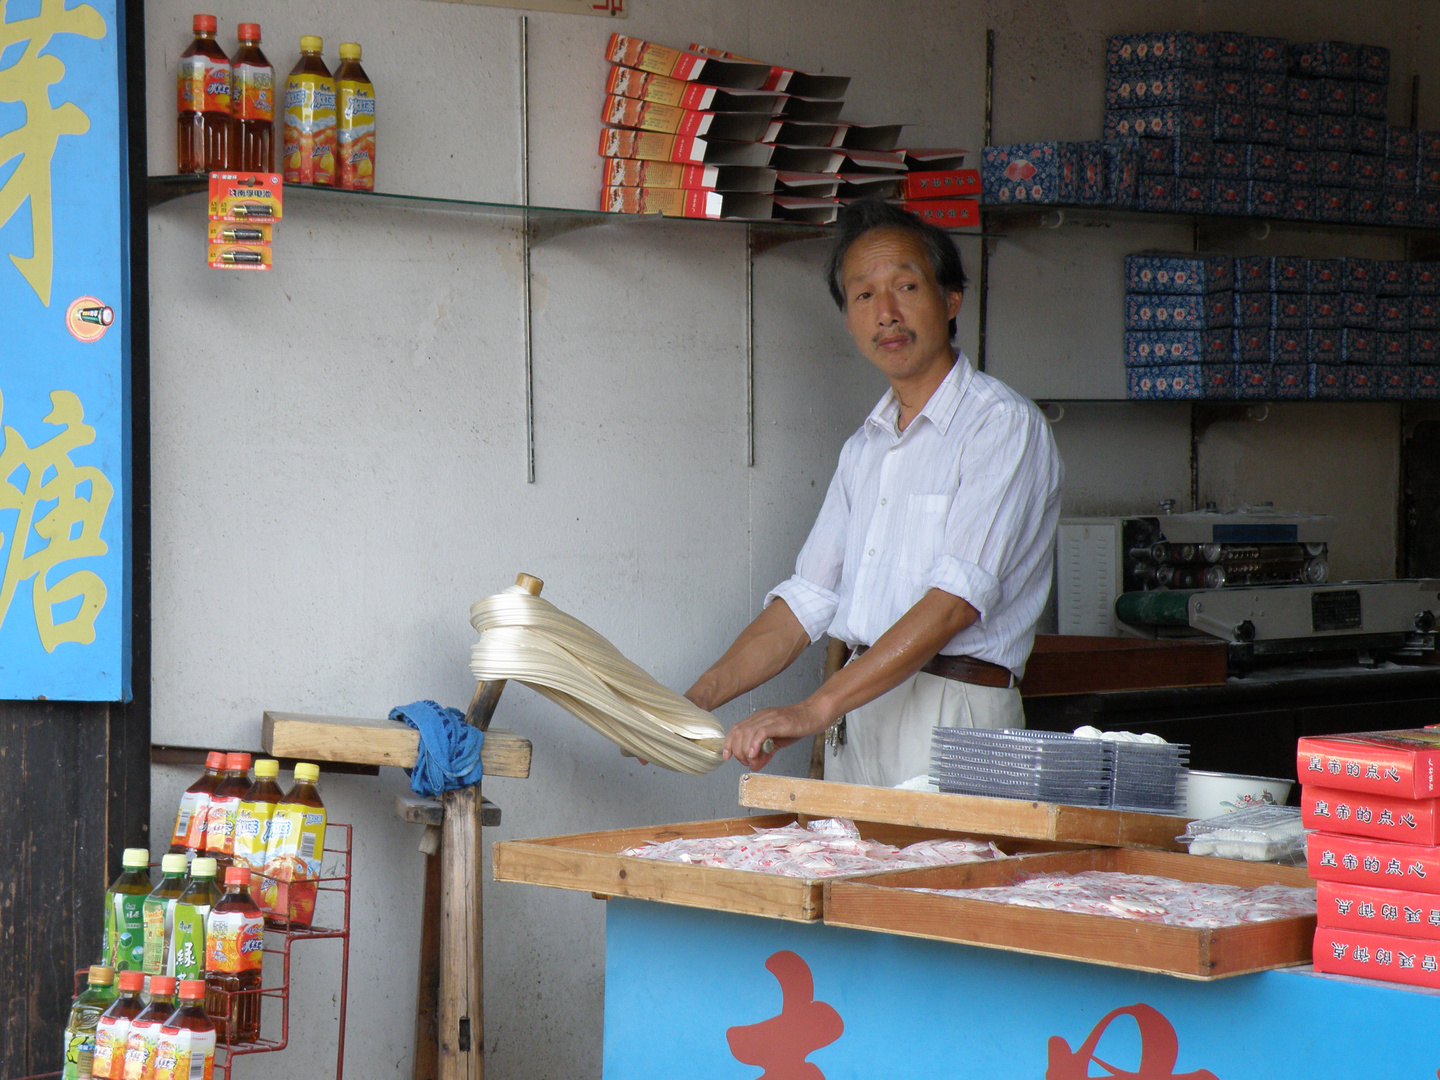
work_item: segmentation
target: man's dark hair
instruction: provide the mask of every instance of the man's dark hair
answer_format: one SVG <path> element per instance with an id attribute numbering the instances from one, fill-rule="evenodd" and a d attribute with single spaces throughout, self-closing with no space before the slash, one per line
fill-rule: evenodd
<path id="1" fill-rule="evenodd" d="M 851 203 L 842 208 L 837 219 L 836 231 L 826 266 L 827 283 L 832 296 L 841 311 L 846 310 L 846 301 L 841 275 L 844 259 L 851 245 L 869 231 L 877 229 L 898 229 L 913 233 L 923 242 L 929 254 L 936 281 L 944 292 L 955 291 L 963 293 L 967 280 L 958 251 L 950 235 L 943 230 L 892 204 L 876 198 L 866 198 Z M 956 320 L 952 318 L 949 323 L 950 337 L 956 335 Z"/>

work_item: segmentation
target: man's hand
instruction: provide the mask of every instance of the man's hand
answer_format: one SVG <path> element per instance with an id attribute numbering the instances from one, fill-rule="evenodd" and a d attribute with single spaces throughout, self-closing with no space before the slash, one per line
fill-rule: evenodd
<path id="1" fill-rule="evenodd" d="M 760 710 L 733 726 L 727 734 L 723 755 L 725 761 L 733 758 L 750 769 L 761 769 L 771 760 L 775 751 L 791 744 L 804 737 L 824 730 L 831 722 L 830 718 L 807 700 L 797 704 Z M 768 751 L 763 747 L 767 739 L 773 740 L 772 748 Z"/>

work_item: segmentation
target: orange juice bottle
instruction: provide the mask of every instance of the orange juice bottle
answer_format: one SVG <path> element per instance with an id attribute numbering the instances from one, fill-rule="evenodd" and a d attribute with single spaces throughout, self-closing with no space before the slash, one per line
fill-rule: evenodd
<path id="1" fill-rule="evenodd" d="M 287 78 L 283 127 L 283 182 L 325 185 L 333 184 L 335 168 L 335 84 L 321 54 L 323 39 L 308 35 L 300 39 L 301 56 Z"/>
<path id="2" fill-rule="evenodd" d="M 225 874 L 226 892 L 207 918 L 205 975 L 207 1011 L 215 1018 L 219 1038 L 232 1045 L 259 1039 L 261 978 L 263 957 L 263 916 L 250 895 L 250 871 L 242 867 L 230 867 Z"/>
<path id="3" fill-rule="evenodd" d="M 275 92 L 273 67 L 260 49 L 261 31 L 258 23 L 240 23 L 237 30 L 240 45 L 233 60 L 234 82 L 233 109 L 237 150 L 237 168 L 244 171 L 273 172 L 273 148 Z"/>
<path id="4" fill-rule="evenodd" d="M 215 39 L 217 21 L 214 15 L 198 14 L 193 17 L 194 40 L 180 58 L 178 76 L 177 170 L 180 174 L 216 171 L 231 167 L 232 125 L 231 109 L 232 73 L 230 61 Z"/>
<path id="5" fill-rule="evenodd" d="M 203 980 L 184 980 L 179 983 L 179 1005 L 166 1020 L 160 1030 L 153 1080 L 212 1080 L 217 1036 L 216 1030 L 205 1010 L 206 985 Z"/>
<path id="6" fill-rule="evenodd" d="M 305 928 L 311 926 L 321 873 L 326 825 L 326 811 L 316 786 L 320 770 L 314 763 L 298 762 L 294 770 L 294 785 L 277 807 L 273 818 L 259 900 L 271 928 Z"/>
<path id="7" fill-rule="evenodd" d="M 97 1023 L 95 1049 L 91 1075 L 98 1080 L 123 1080 L 123 1065 L 131 1021 L 145 1008 L 141 996 L 145 973 L 131 970 L 119 973 L 117 977 L 120 995 L 101 1015 Z"/>
<path id="8" fill-rule="evenodd" d="M 225 756 L 221 751 L 210 751 L 206 757 L 206 769 L 200 778 L 189 786 L 182 796 L 172 837 L 170 852 L 187 855 L 192 858 L 201 852 L 210 796 L 222 776 Z"/>
<path id="9" fill-rule="evenodd" d="M 360 64 L 361 46 L 357 43 L 342 43 L 339 50 L 341 63 L 335 74 L 336 90 L 336 167 L 335 186 L 351 190 L 373 190 L 375 155 L 375 90 Z"/>
<path id="10" fill-rule="evenodd" d="M 251 756 L 247 753 L 226 753 L 225 772 L 210 797 L 203 854 L 215 859 L 220 873 L 232 863 L 235 824 L 241 800 L 251 785 L 249 774 Z"/>

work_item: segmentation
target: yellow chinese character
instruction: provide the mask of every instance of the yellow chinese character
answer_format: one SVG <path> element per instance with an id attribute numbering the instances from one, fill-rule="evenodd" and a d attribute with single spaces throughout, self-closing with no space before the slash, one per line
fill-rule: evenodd
<path id="1" fill-rule="evenodd" d="M 50 103 L 50 88 L 63 80 L 66 66 L 55 55 L 41 55 L 53 36 L 67 32 L 99 40 L 107 34 L 104 18 L 87 3 L 66 10 L 64 0 L 41 0 L 39 15 L 10 22 L 5 20 L 6 0 L 0 0 L 0 56 L 14 43 L 27 42 L 21 57 L 0 72 L 0 102 L 21 103 L 27 116 L 22 126 L 0 136 L 0 168 L 19 156 L 20 162 L 0 189 L 0 227 L 4 226 L 28 198 L 31 209 L 32 255 L 9 257 L 46 307 L 50 301 L 53 264 L 52 189 L 51 164 L 60 135 L 82 135 L 90 129 L 89 117 L 71 101 L 54 108 Z"/>
<path id="2" fill-rule="evenodd" d="M 88 570 L 74 571 L 51 586 L 47 575 L 64 561 L 106 554 L 108 546 L 99 536 L 114 488 L 98 467 L 73 465 L 69 455 L 75 449 L 94 443 L 95 428 L 83 422 L 83 408 L 77 395 L 60 389 L 51 393 L 52 410 L 44 422 L 64 428 L 50 439 L 31 448 L 13 427 L 4 427 L 4 448 L 0 455 L 0 509 L 18 512 L 11 536 L 0 535 L 0 545 L 9 540 L 3 580 L 0 584 L 0 626 L 5 619 L 18 584 L 33 576 L 32 596 L 38 634 L 46 652 L 53 652 L 61 642 L 92 643 L 95 637 L 94 623 L 106 600 L 107 588 L 99 576 Z M 55 624 L 53 607 L 81 597 L 80 610 L 71 620 Z M 45 545 L 27 555 L 33 532 Z M 36 519 L 41 504 L 55 504 Z"/>

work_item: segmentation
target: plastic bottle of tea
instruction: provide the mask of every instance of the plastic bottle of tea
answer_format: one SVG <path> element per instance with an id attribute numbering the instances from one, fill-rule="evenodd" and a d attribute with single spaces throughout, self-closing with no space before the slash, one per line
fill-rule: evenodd
<path id="1" fill-rule="evenodd" d="M 241 800 L 252 784 L 249 775 L 251 756 L 247 753 L 227 753 L 225 760 L 225 771 L 210 797 L 205 836 L 204 854 L 216 860 L 221 872 L 232 863 L 235 824 Z"/>
<path id="2" fill-rule="evenodd" d="M 64 1032 L 62 1080 L 81 1080 L 92 1076 L 98 1021 L 101 1015 L 115 1000 L 113 969 L 103 964 L 89 967 L 87 988 L 74 1000 Z"/>
<path id="3" fill-rule="evenodd" d="M 181 56 L 178 72 L 177 172 L 181 174 L 217 171 L 232 167 L 232 69 L 228 57 L 215 39 L 217 21 L 214 15 L 198 14 L 193 17 L 194 40 Z"/>
<path id="4" fill-rule="evenodd" d="M 326 812 L 316 786 L 320 770 L 314 763 L 296 763 L 294 774 L 295 783 L 276 809 L 262 882 L 260 903 L 271 928 L 304 928 L 310 926 L 313 916 L 324 849 Z"/>
<path id="5" fill-rule="evenodd" d="M 207 1015 L 205 1006 L 206 986 L 204 980 L 184 980 L 179 983 L 179 1005 L 166 1020 L 160 1030 L 153 1080 L 212 1080 L 217 1037 L 215 1026 Z"/>
<path id="6" fill-rule="evenodd" d="M 202 776 L 188 787 L 182 796 L 172 837 L 170 852 L 184 854 L 192 859 L 202 852 L 210 796 L 224 773 L 225 754 L 219 751 L 210 751 L 206 757 L 206 768 Z"/>
<path id="7" fill-rule="evenodd" d="M 273 759 L 257 759 L 254 764 L 255 780 L 241 801 L 237 815 L 234 840 L 232 865 L 248 869 L 251 873 L 251 888 L 254 895 L 260 895 L 261 878 L 273 819 L 278 804 L 283 797 L 283 792 L 276 780 L 278 773 L 278 762 Z"/>
<path id="8" fill-rule="evenodd" d="M 97 1023 L 92 1075 L 99 1080 L 123 1080 L 124 1057 L 131 1022 L 144 1008 L 141 993 L 144 983 L 144 974 L 134 970 L 118 973 L 119 996 L 100 1016 Z"/>
<path id="9" fill-rule="evenodd" d="M 232 867 L 226 871 L 226 892 L 210 913 L 207 922 L 206 947 L 206 1010 L 215 1018 L 218 1036 L 230 1044 L 253 1042 L 259 1038 L 264 918 L 250 895 L 250 871 L 241 867 Z"/>
<path id="10" fill-rule="evenodd" d="M 144 928 L 144 949 L 142 969 L 146 975 L 174 974 L 172 958 L 169 948 L 173 932 L 175 905 L 184 890 L 187 876 L 186 858 L 184 854 L 169 853 L 161 858 L 162 879 L 145 900 L 142 907 L 142 916 Z"/>
<path id="11" fill-rule="evenodd" d="M 144 848 L 126 848 L 122 856 L 122 872 L 107 889 L 101 963 L 110 965 L 116 970 L 141 970 L 144 958 L 143 902 L 155 886 L 149 875 L 148 865 L 149 851 Z"/>
<path id="12" fill-rule="evenodd" d="M 182 979 L 204 978 L 206 920 L 213 906 L 220 900 L 221 892 L 215 881 L 217 868 L 214 858 L 201 857 L 195 859 L 191 867 L 191 875 L 175 904 L 169 955 L 169 962 L 175 976 Z"/>
<path id="13" fill-rule="evenodd" d="M 336 173 L 334 182 L 336 187 L 353 190 L 373 190 L 376 147 L 376 104 L 374 87 L 361 66 L 361 45 L 348 41 L 339 46 L 341 62 L 335 73 L 336 95 Z"/>
<path id="14" fill-rule="evenodd" d="M 161 1026 L 175 1009 L 176 978 L 166 976 L 156 976 L 151 979 L 151 998 L 149 1004 L 131 1021 L 124 1057 L 123 1080 L 153 1080 Z"/>
<path id="15" fill-rule="evenodd" d="M 234 81 L 233 110 L 237 148 L 237 168 L 243 171 L 273 172 L 273 153 L 275 86 L 273 67 L 260 49 L 261 31 L 258 23 L 240 23 L 237 30 L 240 45 L 233 59 Z"/>
<path id="16" fill-rule="evenodd" d="M 300 38 L 301 56 L 287 78 L 283 122 L 283 182 L 325 185 L 333 184 L 335 169 L 335 83 L 321 55 L 324 40 L 317 36 L 306 35 Z"/>

